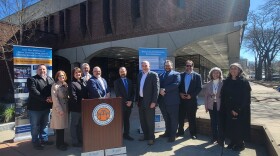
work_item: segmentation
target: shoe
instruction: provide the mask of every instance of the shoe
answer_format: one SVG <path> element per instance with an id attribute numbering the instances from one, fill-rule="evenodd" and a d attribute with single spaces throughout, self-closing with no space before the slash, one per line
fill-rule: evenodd
<path id="1" fill-rule="evenodd" d="M 224 147 L 224 141 L 218 139 L 217 141 L 218 145 Z"/>
<path id="2" fill-rule="evenodd" d="M 138 139 L 138 141 L 142 141 L 149 140 L 147 138 L 143 137 L 142 137 Z"/>
<path id="3" fill-rule="evenodd" d="M 176 135 L 176 137 L 183 136 L 184 134 L 184 132 L 178 132 Z"/>
<path id="4" fill-rule="evenodd" d="M 245 147 L 244 145 L 236 145 L 232 147 L 232 150 L 235 151 L 242 151 L 246 148 Z"/>
<path id="5" fill-rule="evenodd" d="M 66 151 L 67 149 L 67 145 L 66 147 L 63 143 L 63 145 L 57 146 L 57 149 L 62 151 Z"/>
<path id="6" fill-rule="evenodd" d="M 213 144 L 218 141 L 217 140 L 217 139 L 212 138 L 210 141 L 210 143 L 214 143 Z"/>
<path id="7" fill-rule="evenodd" d="M 175 137 L 169 137 L 168 140 L 168 142 L 174 142 L 176 140 Z"/>
<path id="8" fill-rule="evenodd" d="M 154 144 L 154 140 L 148 140 L 148 145 L 153 145 Z"/>
<path id="9" fill-rule="evenodd" d="M 225 148 L 229 149 L 232 149 L 235 145 L 232 143 L 228 144 L 229 145 Z"/>
<path id="10" fill-rule="evenodd" d="M 82 144 L 80 143 L 73 143 L 72 146 L 75 147 L 82 147 Z"/>
<path id="11" fill-rule="evenodd" d="M 168 137 L 168 134 L 166 133 L 159 135 L 159 137 Z"/>
<path id="12" fill-rule="evenodd" d="M 191 137 L 193 140 L 197 139 L 197 136 L 196 135 L 192 135 Z"/>
<path id="13" fill-rule="evenodd" d="M 53 145 L 55 143 L 52 141 L 43 141 L 42 139 L 41 144 L 44 145 Z"/>
<path id="14" fill-rule="evenodd" d="M 40 143 L 33 143 L 33 145 L 34 149 L 39 150 L 43 150 L 44 148 L 44 146 Z"/>
<path id="15" fill-rule="evenodd" d="M 133 141 L 135 139 L 133 138 L 132 137 L 128 135 L 124 135 L 123 138 L 126 140 Z"/>

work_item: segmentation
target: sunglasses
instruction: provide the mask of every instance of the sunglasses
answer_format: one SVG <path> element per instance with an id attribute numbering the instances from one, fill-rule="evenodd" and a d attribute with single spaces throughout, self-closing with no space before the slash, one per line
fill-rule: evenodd
<path id="1" fill-rule="evenodd" d="M 66 77 L 63 75 L 59 75 L 59 77 Z"/>

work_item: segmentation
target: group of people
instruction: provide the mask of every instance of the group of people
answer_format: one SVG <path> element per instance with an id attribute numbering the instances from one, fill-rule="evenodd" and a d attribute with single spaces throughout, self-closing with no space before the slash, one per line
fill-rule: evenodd
<path id="1" fill-rule="evenodd" d="M 184 127 L 185 119 L 188 118 L 190 138 L 197 139 L 196 119 L 197 103 L 197 97 L 202 89 L 202 83 L 201 76 L 193 70 L 195 64 L 190 60 L 186 60 L 186 65 L 185 72 L 180 73 L 173 70 L 173 62 L 167 59 L 164 64 L 165 72 L 158 74 L 150 70 L 150 64 L 147 60 L 141 62 L 142 71 L 138 74 L 136 88 L 134 88 L 131 80 L 127 78 L 127 71 L 125 67 L 120 67 L 119 72 L 120 78 L 114 81 L 114 90 L 117 97 L 122 97 L 121 105 L 123 114 L 123 138 L 129 140 L 135 140 L 129 134 L 130 128 L 130 124 L 129 120 L 134 102 L 137 103 L 141 127 L 143 131 L 143 137 L 139 138 L 139 141 L 147 141 L 148 145 L 153 145 L 155 141 L 155 137 L 154 133 L 155 129 L 155 109 L 158 104 L 165 121 L 166 131 L 159 137 L 166 137 L 168 142 L 174 142 L 176 137 L 183 136 L 185 131 Z M 35 149 L 42 150 L 45 145 L 51 145 L 54 143 L 48 140 L 47 135 L 44 130 L 48 123 L 48 115 L 52 107 L 52 113 L 50 123 L 50 127 L 56 130 L 56 147 L 60 150 L 67 150 L 68 144 L 64 142 L 64 129 L 68 127 L 68 112 L 70 112 L 70 128 L 72 143 L 73 147 L 82 147 L 81 99 L 94 98 L 107 98 L 111 97 L 111 91 L 105 79 L 101 77 L 101 70 L 99 66 L 94 67 L 92 75 L 90 73 L 90 67 L 87 63 L 83 63 L 82 69 L 75 67 L 72 71 L 72 81 L 69 85 L 66 83 L 67 77 L 65 71 L 58 71 L 55 76 L 55 80 L 46 75 L 47 69 L 45 65 L 38 65 L 37 74 L 27 80 L 27 84 L 29 91 L 29 99 L 28 108 L 31 126 L 32 143 Z M 234 150 L 244 150 L 244 139 L 249 136 L 250 124 L 250 93 L 251 89 L 247 80 L 245 79 L 241 65 L 237 63 L 230 64 L 228 77 L 223 81 L 223 74 L 220 68 L 216 67 L 212 68 L 209 73 L 210 82 L 205 85 L 205 110 L 210 114 L 212 133 L 212 138 L 211 142 L 217 142 L 223 145 L 225 138 L 229 138 L 230 142 L 227 147 Z"/>

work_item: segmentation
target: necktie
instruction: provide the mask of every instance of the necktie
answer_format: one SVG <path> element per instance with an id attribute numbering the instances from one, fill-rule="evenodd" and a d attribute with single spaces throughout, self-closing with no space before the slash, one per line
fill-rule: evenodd
<path id="1" fill-rule="evenodd" d="M 124 81 L 124 85 L 127 93 L 128 93 L 128 86 L 127 79 L 122 80 Z"/>

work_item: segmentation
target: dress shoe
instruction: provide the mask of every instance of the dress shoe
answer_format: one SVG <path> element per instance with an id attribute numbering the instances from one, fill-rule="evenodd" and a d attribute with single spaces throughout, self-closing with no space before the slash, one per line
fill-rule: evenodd
<path id="1" fill-rule="evenodd" d="M 57 146 L 57 149 L 62 151 L 66 151 L 67 149 L 67 145 L 66 147 L 63 143 L 62 145 Z"/>
<path id="2" fill-rule="evenodd" d="M 40 143 L 33 143 L 33 145 L 34 149 L 39 150 L 43 150 L 44 148 L 44 146 Z"/>
<path id="3" fill-rule="evenodd" d="M 197 140 L 197 136 L 196 135 L 192 135 L 191 138 L 195 140 L 196 138 Z"/>
<path id="4" fill-rule="evenodd" d="M 142 141 L 149 140 L 147 138 L 143 137 L 142 137 L 138 139 L 138 141 Z"/>
<path id="5" fill-rule="evenodd" d="M 154 140 L 148 140 L 148 145 L 153 145 L 154 144 Z"/>
<path id="6" fill-rule="evenodd" d="M 178 132 L 176 135 L 176 137 L 183 136 L 184 134 L 184 132 Z"/>
<path id="7" fill-rule="evenodd" d="M 245 147 L 244 145 L 236 145 L 232 147 L 232 150 L 235 151 L 242 151 L 246 148 Z"/>
<path id="8" fill-rule="evenodd" d="M 168 134 L 166 133 L 159 135 L 159 137 L 168 137 Z"/>
<path id="9" fill-rule="evenodd" d="M 232 143 L 228 144 L 229 145 L 225 148 L 229 149 L 232 149 L 235 145 Z"/>
<path id="10" fill-rule="evenodd" d="M 124 135 L 123 138 L 130 141 L 134 140 L 134 138 L 132 138 L 132 137 L 128 135 Z"/>
<path id="11" fill-rule="evenodd" d="M 168 140 L 168 142 L 174 142 L 175 141 L 175 137 L 169 137 Z"/>
<path id="12" fill-rule="evenodd" d="M 44 145 L 53 145 L 55 143 L 52 141 L 43 141 L 42 139 L 41 144 Z"/>
<path id="13" fill-rule="evenodd" d="M 217 140 L 217 139 L 212 138 L 210 141 L 210 143 L 214 143 L 213 144 L 218 141 Z"/>

